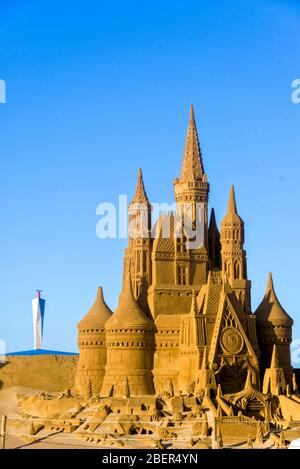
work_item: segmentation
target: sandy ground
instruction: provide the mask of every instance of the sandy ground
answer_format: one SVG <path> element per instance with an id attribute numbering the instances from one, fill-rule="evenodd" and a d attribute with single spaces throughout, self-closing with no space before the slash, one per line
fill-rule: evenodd
<path id="1" fill-rule="evenodd" d="M 33 395 L 40 391 L 39 390 L 26 387 L 16 386 L 0 391 L 0 414 L 5 414 L 9 417 L 18 417 L 17 398 L 17 394 L 22 394 Z"/>
<path id="2" fill-rule="evenodd" d="M 109 446 L 103 446 L 80 439 L 76 434 L 62 433 L 58 432 L 54 433 L 43 432 L 34 436 L 26 435 L 19 435 L 13 431 L 8 428 L 8 435 L 6 441 L 6 448 L 9 449 L 104 449 L 108 450 Z M 23 394 L 32 395 L 36 394 L 39 390 L 26 387 L 17 386 L 4 390 L 0 390 L 0 415 L 5 414 L 10 418 L 14 419 L 20 417 L 18 413 L 17 394 Z M 233 449 L 241 448 L 245 448 L 247 442 L 242 438 L 238 438 L 227 435 L 224 439 L 225 446 Z M 286 439 L 290 441 L 300 436 L 300 428 L 285 431 Z M 186 448 L 189 446 L 183 437 L 187 435 L 181 434 L 174 445 L 174 448 Z M 139 438 L 127 442 L 126 447 L 131 448 L 145 447 Z M 264 443 L 263 447 L 267 448 L 271 446 L 269 441 Z"/>
<path id="3" fill-rule="evenodd" d="M 6 448 L 9 449 L 99 449 L 99 446 L 94 446 L 87 444 L 82 443 L 78 444 L 78 442 L 72 440 L 64 437 L 58 438 L 50 437 L 40 441 L 33 442 L 26 442 L 22 439 L 14 436 L 9 435 L 6 442 Z"/>
<path id="4" fill-rule="evenodd" d="M 21 438 L 11 434 L 8 430 L 8 436 L 6 440 L 6 449 L 49 449 L 53 448 L 63 449 L 88 448 L 97 449 L 97 446 L 93 446 L 87 443 L 75 441 L 71 436 L 71 438 L 65 435 L 51 436 L 39 440 L 38 437 L 36 442 L 32 442 L 27 438 Z M 33 395 L 40 391 L 39 390 L 26 387 L 17 386 L 4 390 L 0 390 L 0 414 L 6 414 L 10 418 L 18 418 L 17 394 L 25 394 Z"/>

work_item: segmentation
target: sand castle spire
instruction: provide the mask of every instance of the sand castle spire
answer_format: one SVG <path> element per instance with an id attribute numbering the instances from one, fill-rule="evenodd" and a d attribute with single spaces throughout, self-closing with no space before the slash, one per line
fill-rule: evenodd
<path id="1" fill-rule="evenodd" d="M 237 214 L 236 200 L 235 197 L 234 185 L 231 185 L 229 197 L 227 211 L 227 213 L 236 214 Z"/>
<path id="2" fill-rule="evenodd" d="M 212 208 L 211 211 L 210 221 L 209 225 L 208 234 L 208 238 L 209 254 L 212 268 L 219 268 L 221 265 L 221 253 L 220 234 L 219 230 L 217 226 L 214 208 Z"/>
<path id="3" fill-rule="evenodd" d="M 147 196 L 144 184 L 142 171 L 140 167 L 138 170 L 138 176 L 136 188 L 135 193 L 132 200 L 132 203 L 137 203 L 141 204 L 150 205 L 149 200 Z"/>
<path id="4" fill-rule="evenodd" d="M 219 232 L 216 222 L 215 211 L 213 207 L 211 210 L 211 213 L 209 225 L 209 231 L 212 232 Z"/>
<path id="5" fill-rule="evenodd" d="M 273 291 L 274 293 L 274 286 L 272 274 L 270 271 L 268 274 L 267 289 L 266 288 L 267 293 L 269 291 Z"/>
<path id="6" fill-rule="evenodd" d="M 245 313 L 250 313 L 251 309 L 251 284 L 248 280 L 247 275 L 247 263 L 246 252 L 244 249 L 244 222 L 237 212 L 235 193 L 233 184 L 230 189 L 230 190 L 226 215 L 222 220 L 220 233 L 222 265 L 223 278 L 227 280 L 230 286 L 236 291 L 236 295 Z"/>
<path id="7" fill-rule="evenodd" d="M 278 345 L 274 344 L 272 354 L 271 364 L 270 368 L 278 368 L 279 366 L 279 362 L 277 346 Z"/>
<path id="8" fill-rule="evenodd" d="M 287 382 L 286 384 L 285 374 L 284 370 L 280 363 L 279 353 L 278 352 L 278 347 L 274 343 L 272 351 L 271 361 L 268 368 L 265 371 L 263 381 L 263 393 L 273 393 L 278 395 L 284 393 L 286 390 Z"/>
<path id="9" fill-rule="evenodd" d="M 131 275 L 129 271 L 125 273 L 124 278 L 122 291 L 119 297 L 119 302 L 118 306 L 116 310 L 108 322 L 108 324 L 118 322 L 134 324 L 144 324 L 149 322 L 149 320 L 135 299 L 133 295 L 131 277 Z"/>
<path id="10" fill-rule="evenodd" d="M 257 325 L 259 343 L 262 350 L 265 344 L 269 344 L 261 358 L 262 366 L 265 370 L 271 367 L 272 371 L 276 368 L 283 368 L 286 383 L 291 383 L 292 377 L 292 370 L 290 356 L 290 344 L 292 340 L 292 330 L 293 320 L 284 309 L 280 303 L 275 292 L 273 279 L 271 272 L 269 272 L 267 286 L 265 294 L 255 313 Z M 272 336 L 269 332 L 272 327 Z M 281 390 L 284 385 L 280 385 Z M 267 382 L 267 377 L 265 381 Z"/>
<path id="11" fill-rule="evenodd" d="M 128 207 L 128 220 L 129 226 L 128 235 L 129 233 L 128 247 L 125 254 L 124 264 L 130 261 L 131 265 L 130 269 L 133 295 L 144 312 L 149 315 L 149 308 L 147 300 L 147 292 L 150 285 L 151 275 L 151 215 L 152 207 L 146 193 L 141 169 L 139 169 L 135 193 L 131 202 Z"/>
<path id="12" fill-rule="evenodd" d="M 103 294 L 103 290 L 102 286 L 98 286 L 97 291 L 96 297 L 95 301 L 92 306 L 82 320 L 78 323 L 78 328 L 80 328 L 84 325 L 91 324 L 104 324 L 112 316 L 112 312 L 109 308 L 105 302 Z"/>
<path id="13" fill-rule="evenodd" d="M 268 274 L 268 279 L 266 291 L 263 299 L 261 303 L 257 308 L 256 313 L 257 319 L 260 323 L 264 321 L 282 321 L 288 325 L 292 325 L 293 321 L 281 305 L 277 297 L 274 287 L 273 277 L 271 271 Z"/>
<path id="14" fill-rule="evenodd" d="M 197 130 L 195 121 L 194 112 L 193 106 L 191 104 L 190 108 L 190 112 L 188 128 L 181 171 L 180 182 L 187 182 L 197 180 L 202 180 L 204 173 L 204 169 L 202 160 L 202 156 L 199 143 Z"/>

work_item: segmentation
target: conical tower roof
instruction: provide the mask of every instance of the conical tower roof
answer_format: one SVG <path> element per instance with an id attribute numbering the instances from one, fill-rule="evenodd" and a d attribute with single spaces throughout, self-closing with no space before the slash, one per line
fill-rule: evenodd
<path id="1" fill-rule="evenodd" d="M 145 189 L 142 172 L 141 168 L 139 168 L 138 173 L 138 178 L 135 193 L 131 203 L 139 204 L 143 204 L 147 206 L 151 206 L 147 196 Z"/>
<path id="2" fill-rule="evenodd" d="M 189 122 L 185 146 L 183 159 L 180 180 L 180 182 L 191 182 L 195 180 L 202 180 L 204 174 L 204 170 L 196 126 L 193 107 L 191 104 L 190 109 L 190 113 Z"/>
<path id="3" fill-rule="evenodd" d="M 209 225 L 208 234 L 209 256 L 211 261 L 211 268 L 220 268 L 221 264 L 221 253 L 220 234 L 219 230 L 217 226 L 214 208 L 212 208 L 211 211 L 210 221 Z"/>
<path id="4" fill-rule="evenodd" d="M 101 328 L 112 315 L 112 312 L 106 304 L 104 300 L 103 294 L 103 290 L 101 286 L 98 286 L 96 298 L 94 303 L 90 309 L 84 317 L 78 324 L 78 329 L 90 326 L 92 327 L 101 326 Z"/>
<path id="5" fill-rule="evenodd" d="M 270 271 L 268 278 L 268 282 L 266 292 L 262 301 L 255 312 L 258 324 L 274 323 L 272 324 L 277 325 L 285 325 L 292 326 L 293 322 L 292 318 L 291 318 L 283 308 L 280 303 L 275 292 L 274 288 L 273 279 Z"/>
<path id="6" fill-rule="evenodd" d="M 272 354 L 271 363 L 270 368 L 277 368 L 279 367 L 279 363 L 278 352 L 276 344 L 274 344 Z"/>
<path id="7" fill-rule="evenodd" d="M 229 197 L 227 211 L 227 213 L 237 214 L 237 210 L 235 196 L 234 186 L 232 185 L 231 185 Z"/>
<path id="8" fill-rule="evenodd" d="M 215 212 L 214 208 L 212 208 L 211 211 L 210 221 L 209 224 L 209 228 L 208 233 L 209 231 L 209 236 L 218 236 L 219 234 L 219 232 L 216 221 Z"/>
<path id="9" fill-rule="evenodd" d="M 145 314 L 135 299 L 132 290 L 131 277 L 129 272 L 127 272 L 124 278 L 123 287 L 122 291 L 119 297 L 119 303 L 117 308 L 107 323 L 108 325 L 119 324 L 131 326 L 151 326 L 152 328 L 153 323 Z"/>
<path id="10" fill-rule="evenodd" d="M 231 186 L 228 201 L 227 210 L 226 214 L 221 223 L 221 224 L 231 222 L 239 222 L 243 225 L 243 221 L 241 218 L 238 214 L 237 209 L 235 194 L 234 186 L 232 184 Z"/>

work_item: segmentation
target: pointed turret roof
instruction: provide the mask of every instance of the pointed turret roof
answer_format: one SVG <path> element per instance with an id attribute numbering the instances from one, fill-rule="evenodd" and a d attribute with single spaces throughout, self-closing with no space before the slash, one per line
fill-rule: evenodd
<path id="1" fill-rule="evenodd" d="M 292 318 L 291 318 L 283 308 L 280 303 L 275 292 L 274 287 L 273 280 L 271 272 L 269 272 L 266 292 L 262 301 L 258 307 L 255 313 L 257 318 L 258 323 L 263 324 L 270 322 L 276 324 L 282 324 L 292 326 L 293 322 Z"/>
<path id="2" fill-rule="evenodd" d="M 276 344 L 274 344 L 272 354 L 271 363 L 270 368 L 277 368 L 279 367 L 279 363 L 278 352 Z"/>
<path id="3" fill-rule="evenodd" d="M 211 210 L 211 213 L 209 227 L 209 234 L 215 234 L 213 233 L 219 234 L 219 232 L 216 221 L 215 212 L 213 207 Z"/>
<path id="4" fill-rule="evenodd" d="M 98 286 L 96 298 L 94 303 L 82 320 L 78 324 L 78 328 L 82 329 L 81 328 L 89 326 L 103 326 L 106 322 L 112 315 L 112 312 L 107 305 L 104 300 L 103 294 L 103 290 L 101 286 Z"/>
<path id="5" fill-rule="evenodd" d="M 229 197 L 227 211 L 227 213 L 237 214 L 237 210 L 235 196 L 234 185 L 231 185 Z"/>
<path id="6" fill-rule="evenodd" d="M 135 203 L 144 204 L 148 206 L 150 205 L 145 189 L 142 172 L 141 168 L 139 168 L 138 173 L 138 178 L 135 193 L 131 203 Z"/>
<path id="7" fill-rule="evenodd" d="M 188 315 L 182 315 L 182 320 L 186 320 L 187 317 L 189 321 L 188 333 L 184 340 L 182 338 L 182 344 L 186 346 L 196 347 L 198 350 L 199 336 L 199 326 L 198 321 L 199 315 L 199 311 L 197 303 L 197 296 L 194 289 L 192 292 L 192 298 L 190 310 Z"/>
<path id="8" fill-rule="evenodd" d="M 221 264 L 221 253 L 220 234 L 219 230 L 217 226 L 214 208 L 213 209 L 212 207 L 211 212 L 209 227 L 208 232 L 209 250 L 209 254 L 212 265 L 212 268 L 220 268 Z"/>
<path id="9" fill-rule="evenodd" d="M 145 314 L 135 299 L 133 295 L 131 279 L 130 272 L 127 272 L 124 278 L 122 291 L 119 297 L 119 303 L 117 308 L 114 313 L 108 322 L 109 326 L 110 325 L 117 323 L 135 326 L 151 326 L 152 322 Z"/>
<path id="10" fill-rule="evenodd" d="M 180 182 L 190 182 L 196 180 L 202 180 L 204 174 L 204 170 L 196 126 L 193 107 L 191 104 L 190 109 L 190 113 L 189 122 L 185 146 L 183 159 L 180 180 Z"/>
<path id="11" fill-rule="evenodd" d="M 221 223 L 221 224 L 225 222 L 236 222 L 240 221 L 243 225 L 243 221 L 241 218 L 238 214 L 237 210 L 235 192 L 234 187 L 232 184 L 231 186 L 228 201 L 227 210 L 226 214 Z"/>

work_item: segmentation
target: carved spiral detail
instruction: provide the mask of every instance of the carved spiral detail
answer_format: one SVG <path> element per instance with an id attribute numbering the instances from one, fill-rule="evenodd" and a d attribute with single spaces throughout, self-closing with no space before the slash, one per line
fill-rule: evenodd
<path id="1" fill-rule="evenodd" d="M 222 334 L 220 344 L 221 342 L 221 346 L 225 353 L 230 354 L 237 354 L 242 350 L 244 343 L 244 342 L 243 338 L 241 334 L 236 328 L 232 327 L 227 327 L 223 330 Z"/>

